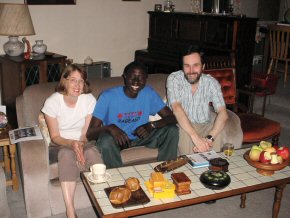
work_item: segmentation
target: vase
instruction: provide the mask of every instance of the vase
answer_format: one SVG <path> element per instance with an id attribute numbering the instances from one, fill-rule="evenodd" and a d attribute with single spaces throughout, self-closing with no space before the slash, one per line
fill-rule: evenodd
<path id="1" fill-rule="evenodd" d="M 35 43 L 35 45 L 33 45 L 32 49 L 34 53 L 40 54 L 44 54 L 46 51 L 47 47 L 43 42 L 43 40 L 36 40 Z"/>
<path id="2" fill-rule="evenodd" d="M 200 13 L 202 11 L 201 8 L 201 0 L 191 0 L 191 12 L 196 13 Z"/>
<path id="3" fill-rule="evenodd" d="M 173 3 L 171 0 L 165 0 L 164 3 L 164 12 L 171 12 L 172 11 L 172 7 Z"/>
<path id="4" fill-rule="evenodd" d="M 18 56 L 22 54 L 23 54 L 24 50 L 24 44 L 18 40 L 18 36 L 9 36 L 9 41 L 5 43 L 3 47 L 6 54 L 10 56 Z"/>

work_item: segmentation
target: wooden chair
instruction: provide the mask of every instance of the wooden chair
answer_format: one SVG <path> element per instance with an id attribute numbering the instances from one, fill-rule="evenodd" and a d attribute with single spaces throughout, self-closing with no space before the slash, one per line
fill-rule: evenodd
<path id="1" fill-rule="evenodd" d="M 274 71 L 274 75 L 277 71 L 278 60 L 279 61 L 283 61 L 285 62 L 284 81 L 284 87 L 286 87 L 287 80 L 288 74 L 288 61 L 290 61 L 289 54 L 288 56 L 289 47 L 290 27 L 290 26 L 286 25 L 279 25 L 275 24 L 277 25 L 271 25 L 268 27 L 269 29 L 270 53 L 270 63 L 267 74 L 268 73 L 269 75 L 272 70 L 274 60 L 275 62 Z"/>
<path id="2" fill-rule="evenodd" d="M 262 115 L 263 117 L 265 113 L 267 96 L 275 94 L 278 82 L 279 76 L 271 73 L 270 74 L 262 73 L 252 73 L 252 81 L 250 86 L 246 86 L 241 88 L 238 90 L 239 94 L 244 94 L 250 96 L 247 107 L 248 112 L 253 113 L 253 109 L 256 96 L 264 98 L 263 99 L 262 111 Z"/>
<path id="3" fill-rule="evenodd" d="M 264 140 L 272 139 L 272 144 L 278 144 L 281 128 L 280 123 L 266 118 L 260 115 L 252 113 L 237 113 L 241 121 L 241 126 L 243 133 L 243 144 L 258 142 Z M 232 107 L 234 111 L 237 111 L 237 92 L 236 87 L 235 72 L 234 68 L 225 68 L 223 69 L 215 69 L 205 70 L 204 73 L 209 74 L 218 80 L 221 85 L 221 90 L 222 88 L 223 95 L 225 102 L 228 106 Z"/>

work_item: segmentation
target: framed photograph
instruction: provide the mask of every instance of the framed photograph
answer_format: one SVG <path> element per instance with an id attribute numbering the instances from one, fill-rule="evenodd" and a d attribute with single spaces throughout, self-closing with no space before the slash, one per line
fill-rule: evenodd
<path id="1" fill-rule="evenodd" d="M 33 5 L 72 5 L 76 4 L 76 0 L 24 0 L 25 5 L 26 4 Z"/>
<path id="2" fill-rule="evenodd" d="M 162 11 L 162 5 L 160 4 L 155 4 L 154 6 L 154 10 L 157 11 Z"/>

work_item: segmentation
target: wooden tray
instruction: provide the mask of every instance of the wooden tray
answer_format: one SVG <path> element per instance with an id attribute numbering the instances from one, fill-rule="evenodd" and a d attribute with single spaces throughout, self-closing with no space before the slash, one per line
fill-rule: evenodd
<path id="1" fill-rule="evenodd" d="M 162 163 L 158 165 L 154 168 L 155 172 L 160 172 L 164 173 L 169 172 L 178 168 L 188 163 L 189 159 L 186 155 L 183 155 L 179 157 L 175 160 L 173 160 L 162 162 Z"/>
<path id="2" fill-rule="evenodd" d="M 115 208 L 125 207 L 137 205 L 144 204 L 150 202 L 150 200 L 148 196 L 146 194 L 141 187 L 137 191 L 131 192 L 131 196 L 129 200 L 126 202 L 122 204 L 113 204 L 111 201 L 112 206 Z M 109 199 L 109 196 L 112 190 L 117 187 L 126 187 L 123 185 L 119 186 L 115 186 L 103 189 L 108 197 Z"/>
<path id="3" fill-rule="evenodd" d="M 249 150 L 243 155 L 244 157 L 244 158 L 248 163 L 250 165 L 256 168 L 256 171 L 261 174 L 266 176 L 270 176 L 274 174 L 276 170 L 277 171 L 280 170 L 284 168 L 289 165 L 289 159 L 285 160 L 282 164 L 265 164 L 257 161 L 253 161 L 249 158 L 249 154 L 250 150 Z"/>

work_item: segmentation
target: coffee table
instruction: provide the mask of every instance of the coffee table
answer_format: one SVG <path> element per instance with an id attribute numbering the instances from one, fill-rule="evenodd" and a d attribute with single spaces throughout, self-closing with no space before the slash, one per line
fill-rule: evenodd
<path id="1" fill-rule="evenodd" d="M 207 170 L 207 168 L 200 168 L 194 169 L 188 164 L 169 173 L 164 174 L 165 177 L 170 180 L 170 176 L 172 172 L 184 172 L 191 180 L 191 194 L 176 196 L 175 198 L 161 199 L 154 199 L 147 190 L 144 184 L 144 182 L 148 180 L 154 167 L 161 162 L 110 169 L 108 171 L 111 175 L 111 179 L 104 183 L 98 184 L 94 184 L 88 181 L 87 178 L 88 172 L 81 173 L 81 177 L 91 200 L 100 217 L 108 218 L 113 217 L 127 217 L 150 213 L 175 208 L 191 205 L 236 195 L 241 195 L 241 202 L 240 207 L 244 208 L 245 206 L 246 193 L 259 190 L 275 187 L 276 189 L 273 206 L 272 217 L 277 218 L 279 212 L 283 191 L 287 183 L 290 183 L 290 167 L 288 166 L 280 171 L 276 171 L 274 175 L 270 176 L 264 176 L 256 172 L 256 168 L 252 167 L 244 160 L 243 155 L 248 149 L 242 149 L 238 150 L 235 150 L 234 154 L 228 160 L 230 164 L 228 173 L 231 178 L 231 182 L 229 186 L 221 190 L 213 190 L 205 188 L 199 180 L 199 177 L 201 173 Z M 125 180 L 130 177 L 136 177 L 140 180 L 142 188 L 150 199 L 150 203 L 116 209 L 112 206 L 104 190 L 105 188 L 114 186 L 123 185 Z M 224 158 L 223 154 L 220 155 Z"/>

